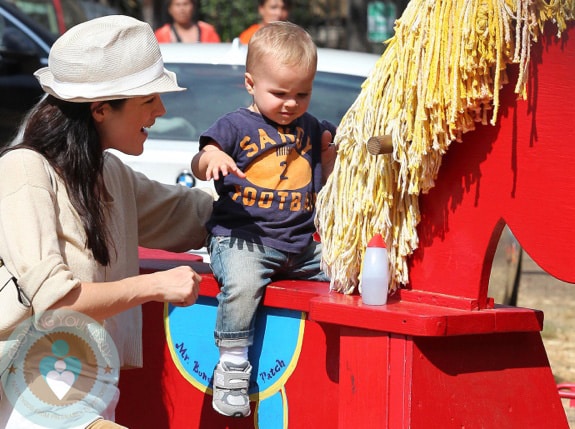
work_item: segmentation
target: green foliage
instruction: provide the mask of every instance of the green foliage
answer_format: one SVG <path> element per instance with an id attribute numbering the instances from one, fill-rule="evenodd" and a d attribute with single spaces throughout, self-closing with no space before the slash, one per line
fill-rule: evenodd
<path id="1" fill-rule="evenodd" d="M 258 7 L 258 0 L 198 0 L 199 12 L 199 18 L 215 26 L 223 42 L 230 42 L 236 37 L 245 29 L 252 24 L 258 22 L 260 18 L 257 11 Z M 290 16 L 290 21 L 297 23 L 305 28 L 309 26 L 313 19 L 310 10 L 310 2 L 302 0 L 292 0 L 292 8 Z"/>
<path id="2" fill-rule="evenodd" d="M 242 32 L 245 28 L 259 20 L 259 16 L 257 12 L 257 0 L 202 0 L 198 2 L 199 4 L 199 18 L 215 26 L 223 42 L 230 42 Z"/>

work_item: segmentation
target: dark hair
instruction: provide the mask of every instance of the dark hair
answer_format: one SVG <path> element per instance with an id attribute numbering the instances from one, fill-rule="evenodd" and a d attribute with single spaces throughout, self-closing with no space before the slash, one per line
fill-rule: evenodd
<path id="1" fill-rule="evenodd" d="M 103 152 L 98 134 L 92 119 L 90 103 L 76 103 L 64 101 L 48 95 L 32 109 L 25 122 L 22 140 L 18 145 L 9 148 L 9 150 L 22 147 L 31 149 L 43 155 L 63 180 L 65 184 L 71 203 L 76 210 L 83 224 L 87 239 L 86 247 L 91 250 L 96 260 L 103 265 L 108 265 L 110 261 L 110 252 L 108 246 L 108 232 L 105 222 L 105 207 L 100 203 L 105 200 L 106 192 L 102 174 L 103 170 Z M 126 100 L 105 101 L 115 109 L 120 108 Z"/>
<path id="2" fill-rule="evenodd" d="M 289 11 L 291 8 L 291 0 L 283 0 L 283 4 L 285 8 Z M 267 1 L 268 0 L 258 0 L 258 6 L 264 6 Z"/>

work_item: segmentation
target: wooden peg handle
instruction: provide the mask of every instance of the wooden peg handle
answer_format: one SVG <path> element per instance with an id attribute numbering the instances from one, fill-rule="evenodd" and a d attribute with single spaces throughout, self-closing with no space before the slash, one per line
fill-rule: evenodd
<path id="1" fill-rule="evenodd" d="M 393 146 L 392 139 L 391 135 L 384 135 L 380 136 L 375 136 L 370 138 L 367 143 L 367 148 L 369 153 L 373 155 L 388 154 L 393 152 Z"/>

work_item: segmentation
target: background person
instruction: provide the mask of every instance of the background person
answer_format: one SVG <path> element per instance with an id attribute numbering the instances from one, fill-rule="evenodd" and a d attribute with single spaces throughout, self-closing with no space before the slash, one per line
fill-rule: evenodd
<path id="1" fill-rule="evenodd" d="M 218 119 L 200 138 L 200 151 L 192 160 L 192 173 L 202 180 L 214 179 L 219 198 L 215 203 L 212 217 L 208 224 L 210 235 L 208 242 L 212 269 L 220 287 L 214 336 L 221 355 L 213 376 L 213 408 L 226 416 L 244 417 L 250 414 L 248 390 L 252 367 L 248 358 L 248 349 L 253 343 L 256 311 L 267 285 L 275 278 L 284 278 L 329 281 L 320 268 L 321 243 L 313 241 L 316 196 L 332 170 L 336 156 L 335 147 L 329 144 L 336 130 L 333 124 L 320 121 L 307 112 L 311 97 L 317 62 L 317 49 L 309 34 L 296 24 L 278 21 L 269 24 L 258 30 L 249 42 L 246 62 L 245 87 L 254 100 L 250 108 L 241 108 Z"/>
<path id="2" fill-rule="evenodd" d="M 291 0 L 258 0 L 258 13 L 261 19 L 260 22 L 253 24 L 241 33 L 239 36 L 240 43 L 247 44 L 255 32 L 271 22 L 278 21 L 287 21 L 289 17 L 289 13 L 291 8 Z"/>
<path id="3" fill-rule="evenodd" d="M 201 277 L 187 266 L 139 276 L 138 245 L 180 252 L 204 246 L 207 233 L 204 226 L 211 213 L 213 198 L 202 190 L 159 184 L 132 170 L 105 149 L 111 148 L 133 155 L 141 155 L 148 128 L 166 112 L 159 93 L 181 91 L 175 75 L 164 68 L 159 46 L 149 25 L 127 16 L 106 16 L 74 26 L 56 41 L 50 52 L 48 66 L 37 71 L 36 75 L 47 94 L 31 111 L 26 121 L 21 143 L 7 149 L 0 158 L 0 256 L 21 287 L 31 299 L 35 314 L 39 315 L 48 310 L 70 310 L 101 322 L 114 340 L 122 367 L 142 366 L 141 304 L 150 301 L 168 302 L 183 306 L 196 302 Z M 39 402 L 32 411 L 23 407 L 26 398 L 10 401 L 9 388 L 18 384 L 18 377 L 46 384 L 37 365 L 19 365 L 21 371 L 5 371 L 1 378 L 4 392 L 0 401 L 0 428 L 19 429 L 48 427 L 83 428 L 114 428 L 114 410 L 119 396 L 117 381 L 105 374 L 120 368 L 101 368 L 93 359 L 81 360 L 82 371 L 74 383 L 74 396 L 61 398 L 64 404 L 27 398 L 30 403 Z M 93 353 L 105 355 L 109 346 L 96 337 L 89 339 L 99 348 Z M 102 392 L 111 392 L 113 400 L 101 407 Z M 36 424 L 39 417 L 53 418 L 53 424 Z M 42 336 L 43 332 L 35 325 L 30 328 L 33 335 Z M 95 386 L 92 390 L 78 391 L 75 386 Z M 91 356 L 90 350 L 75 355 Z"/>
<path id="4" fill-rule="evenodd" d="M 159 28 L 154 32 L 159 43 L 173 43 L 177 42 L 186 43 L 195 43 L 199 42 L 210 43 L 220 43 L 220 38 L 214 26 L 205 22 L 196 19 L 196 0 L 169 0 L 167 10 L 171 21 Z"/>

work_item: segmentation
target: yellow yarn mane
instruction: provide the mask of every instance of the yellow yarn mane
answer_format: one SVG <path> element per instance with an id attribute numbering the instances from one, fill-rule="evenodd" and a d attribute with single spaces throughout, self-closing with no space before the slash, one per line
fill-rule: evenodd
<path id="1" fill-rule="evenodd" d="M 367 243 L 374 234 L 381 233 L 387 243 L 390 267 L 390 292 L 409 283 L 407 259 L 418 246 L 417 226 L 420 220 L 418 197 L 421 192 L 426 193 L 433 187 L 444 155 L 453 141 L 460 141 L 464 133 L 474 130 L 476 122 L 496 124 L 499 105 L 499 90 L 507 81 L 506 64 L 518 64 L 520 73 L 514 90 L 521 98 L 525 98 L 531 42 L 536 42 L 546 22 L 553 21 L 557 27 L 559 37 L 575 14 L 575 0 L 412 0 L 395 24 L 395 35 L 387 42 L 387 48 L 362 86 L 361 92 L 341 121 L 335 140 L 338 150 L 338 157 L 332 174 L 318 196 L 316 223 L 323 245 L 323 267 L 331 279 L 331 289 L 348 294 L 353 292 L 360 282 L 361 264 Z M 369 137 L 390 134 L 393 140 L 393 155 L 374 156 L 368 153 L 366 145 Z"/>

